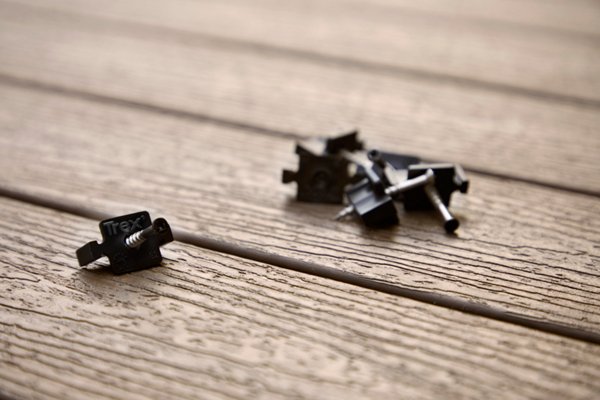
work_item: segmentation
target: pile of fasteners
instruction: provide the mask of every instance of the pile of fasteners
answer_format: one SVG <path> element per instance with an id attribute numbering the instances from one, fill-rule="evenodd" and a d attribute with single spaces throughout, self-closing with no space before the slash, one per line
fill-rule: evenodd
<path id="1" fill-rule="evenodd" d="M 406 211 L 419 210 L 435 210 L 443 221 L 445 230 L 449 233 L 455 232 L 460 223 L 449 210 L 452 192 L 459 191 L 467 194 L 469 183 L 462 168 L 455 164 L 440 163 L 432 164 L 422 163 L 419 158 L 412 156 L 365 149 L 363 144 L 358 138 L 358 132 L 354 131 L 337 137 L 312 140 L 297 144 L 296 153 L 299 157 L 299 166 L 297 171 L 284 170 L 282 178 L 283 183 L 297 182 L 297 197 L 298 201 L 348 205 L 335 218 L 339 220 L 351 215 L 358 216 L 366 226 L 378 228 L 391 226 L 399 223 L 395 202 L 402 202 Z"/>

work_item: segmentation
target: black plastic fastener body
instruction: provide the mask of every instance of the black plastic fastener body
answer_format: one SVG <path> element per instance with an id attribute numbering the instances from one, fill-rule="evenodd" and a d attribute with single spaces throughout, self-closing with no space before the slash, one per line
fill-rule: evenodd
<path id="1" fill-rule="evenodd" d="M 362 148 L 363 144 L 357 138 L 358 132 L 354 131 L 334 138 L 308 141 L 297 145 L 295 151 L 299 158 L 298 171 L 284 170 L 282 176 L 282 183 L 297 182 L 297 201 L 338 204 L 343 202 L 345 187 L 353 181 L 349 169 L 350 162 L 343 156 L 342 151 L 354 151 Z"/>
<path id="2" fill-rule="evenodd" d="M 78 249 L 76 253 L 80 266 L 84 266 L 104 256 L 108 257 L 111 271 L 116 274 L 122 274 L 152 267 L 159 265 L 163 259 L 159 247 L 174 240 L 169 225 L 165 219 L 159 218 L 152 222 L 148 212 L 144 211 L 101 221 L 99 225 L 103 240 L 100 244 L 95 241 L 90 242 Z"/>

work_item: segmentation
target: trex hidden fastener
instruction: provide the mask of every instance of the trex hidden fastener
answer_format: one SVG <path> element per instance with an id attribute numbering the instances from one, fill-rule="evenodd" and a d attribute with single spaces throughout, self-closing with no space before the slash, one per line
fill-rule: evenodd
<path id="1" fill-rule="evenodd" d="M 428 170 L 425 174 L 414 178 L 403 181 L 395 185 L 384 188 L 378 189 L 372 185 L 369 179 L 365 179 L 349 189 L 346 193 L 350 205 L 341 211 L 336 215 L 335 219 L 339 220 L 353 214 L 359 216 L 366 226 L 375 227 L 383 227 L 396 224 L 398 223 L 397 213 L 393 201 L 394 197 L 403 192 L 428 185 L 434 182 L 434 171 Z"/>
<path id="2" fill-rule="evenodd" d="M 396 168 L 387 161 L 379 150 L 373 149 L 365 153 L 358 153 L 341 150 L 342 155 L 349 161 L 357 166 L 357 176 L 362 178 L 359 182 L 346 189 L 345 193 L 349 205 L 336 215 L 335 219 L 340 220 L 351 215 L 357 215 L 367 227 L 376 228 L 383 228 L 398 224 L 399 220 L 392 196 L 388 193 L 387 188 L 395 185 L 398 180 Z M 405 156 L 397 155 L 402 158 Z"/>
<path id="3" fill-rule="evenodd" d="M 399 222 L 396 209 L 392 197 L 386 193 L 385 188 L 390 185 L 390 180 L 387 173 L 388 167 L 387 163 L 381 159 L 378 151 L 374 150 L 370 151 L 366 154 L 368 161 L 364 159 L 365 154 L 357 154 L 344 150 L 340 152 L 346 159 L 356 165 L 359 169 L 357 176 L 363 177 L 360 181 L 345 190 L 345 194 L 349 205 L 341 211 L 335 216 L 335 220 L 340 220 L 352 214 L 358 216 L 367 227 L 377 228 L 381 228 L 397 224 Z"/>
<path id="4" fill-rule="evenodd" d="M 100 244 L 96 241 L 90 242 L 78 249 L 76 253 L 80 266 L 85 266 L 104 256 L 108 257 L 111 271 L 116 274 L 122 274 L 152 267 L 159 265 L 163 259 L 159 247 L 174 240 L 170 227 L 165 219 L 161 218 L 152 221 L 148 212 L 144 211 L 100 221 L 99 227 L 104 241 Z"/>
<path id="5" fill-rule="evenodd" d="M 419 210 L 427 210 L 434 209 L 443 221 L 445 230 L 449 233 L 453 233 L 459 226 L 459 222 L 452 214 L 448 208 L 450 204 L 452 193 L 456 191 L 467 194 L 469 186 L 469 181 L 460 165 L 452 164 L 419 164 L 409 166 L 408 171 L 408 176 L 409 180 L 428 174 L 431 170 L 435 176 L 426 185 L 405 190 L 398 194 L 395 199 L 403 201 L 406 211 Z"/>
<path id="6" fill-rule="evenodd" d="M 282 183 L 297 182 L 297 200 L 305 202 L 329 203 L 338 204 L 343 203 L 344 191 L 346 185 L 352 182 L 352 176 L 349 170 L 349 161 L 343 156 L 342 152 L 359 150 L 363 148 L 363 143 L 358 140 L 358 132 L 354 131 L 333 138 L 308 140 L 296 145 L 295 151 L 299 158 L 298 171 L 284 170 L 282 176 Z"/>

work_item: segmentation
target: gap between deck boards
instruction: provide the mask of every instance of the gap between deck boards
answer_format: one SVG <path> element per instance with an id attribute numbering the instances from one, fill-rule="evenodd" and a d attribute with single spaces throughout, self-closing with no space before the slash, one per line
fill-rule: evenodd
<path id="1" fill-rule="evenodd" d="M 600 333 L 572 327 L 558 323 L 542 321 L 528 316 L 510 312 L 494 307 L 475 303 L 445 295 L 412 289 L 375 280 L 315 263 L 300 260 L 214 239 L 195 233 L 177 229 L 173 229 L 174 239 L 182 243 L 286 269 L 348 284 L 441 307 L 455 310 L 478 316 L 512 324 L 568 338 L 595 344 L 600 344 Z M 86 218 L 99 220 L 111 217 L 106 213 L 68 201 L 46 198 L 18 191 L 0 187 L 0 196 L 27 203 Z"/>
<path id="2" fill-rule="evenodd" d="M 195 121 L 214 124 L 225 127 L 239 129 L 264 135 L 297 140 L 311 139 L 311 136 L 296 132 L 292 132 L 269 128 L 228 118 L 223 118 L 201 113 L 187 111 L 149 103 L 105 95 L 86 91 L 13 76 L 0 72 L 0 83 L 7 86 L 34 90 L 76 99 L 81 99 L 98 103 L 118 106 Z M 466 171 L 490 177 L 525 183 L 541 187 L 594 197 L 600 197 L 600 191 L 581 188 L 565 184 L 558 184 L 538 179 L 519 177 L 465 164 L 461 164 Z M 439 162 L 439 160 L 423 160 L 429 162 Z"/>
<path id="3" fill-rule="evenodd" d="M 94 15 L 55 9 L 43 6 L 18 3 L 6 0 L 2 0 L 3 3 L 19 8 L 23 8 L 58 16 L 76 17 L 105 24 L 110 24 L 119 28 L 131 28 L 143 32 L 150 32 L 159 37 L 166 37 L 173 36 L 185 41 L 195 40 L 211 43 L 241 51 L 255 53 L 257 52 L 297 59 L 323 65 L 334 65 L 349 69 L 354 69 L 373 72 L 390 76 L 407 77 L 430 82 L 449 83 L 465 87 L 519 96 L 546 101 L 596 109 L 600 107 L 600 100 L 559 93 L 553 91 L 522 87 L 508 83 L 496 82 L 464 76 L 424 70 L 398 65 L 389 64 L 341 56 L 303 49 L 299 49 L 236 38 L 231 38 L 205 33 L 189 31 L 134 21 L 125 21 L 105 16 L 101 17 Z"/>

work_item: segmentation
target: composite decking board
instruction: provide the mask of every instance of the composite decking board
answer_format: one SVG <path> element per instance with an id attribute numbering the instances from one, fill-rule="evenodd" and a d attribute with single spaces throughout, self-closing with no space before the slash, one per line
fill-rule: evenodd
<path id="1" fill-rule="evenodd" d="M 450 295 L 535 317 L 597 332 L 600 328 L 599 276 L 598 263 L 599 203 L 596 198 L 539 188 L 524 184 L 472 175 L 472 194 L 455 197 L 452 208 L 463 224 L 456 237 L 445 235 L 439 221 L 431 214 L 402 214 L 399 228 L 376 231 L 363 229 L 355 221 L 335 222 L 330 219 L 339 210 L 338 206 L 298 203 L 293 200 L 294 187 L 280 184 L 281 168 L 295 165 L 294 140 L 250 133 L 221 126 L 35 91 L 2 86 L 0 100 L 0 167 L 5 172 L 0 179 L 2 187 L 90 207 L 112 215 L 148 208 L 154 216 L 165 216 L 175 227 L 243 246 L 313 262 L 393 284 Z"/>
<path id="2" fill-rule="evenodd" d="M 600 35 L 583 35 L 545 29 L 534 29 L 476 19 L 452 18 L 434 13 L 420 13 L 404 8 L 376 6 L 367 2 L 290 1 L 262 0 L 250 3 L 241 1 L 225 2 L 197 2 L 193 1 L 157 2 L 148 8 L 143 0 L 129 0 L 122 2 L 90 4 L 82 0 L 58 0 L 42 7 L 90 15 L 108 16 L 117 20 L 146 24 L 244 41 L 271 45 L 284 49 L 293 49 L 316 55 L 324 54 L 347 59 L 350 64 L 357 60 L 398 69 L 400 73 L 411 71 L 434 74 L 448 78 L 456 77 L 468 79 L 474 84 L 487 82 L 516 89 L 521 88 L 559 96 L 567 96 L 600 102 L 600 77 L 597 71 L 600 64 Z M 600 12 L 589 6 L 589 19 L 600 25 Z M 29 0 L 24 1 L 30 4 L 40 4 Z"/>
<path id="3" fill-rule="evenodd" d="M 297 10 L 296 18 L 301 19 L 309 12 L 315 12 L 321 7 L 335 7 L 342 13 L 347 12 L 344 8 L 358 9 L 371 8 L 376 10 L 433 18 L 437 17 L 477 23 L 499 24 L 516 28 L 535 30 L 540 28 L 570 34 L 599 35 L 600 29 L 598 22 L 600 15 L 600 6 L 596 0 L 535 0 L 531 1 L 513 0 L 423 0 L 416 2 L 409 0 L 373 0 L 366 2 L 355 0 L 328 0 L 325 5 L 313 1 L 304 2 L 304 7 Z M 137 6 L 141 4 L 131 0 L 107 3 L 104 8 L 78 0 L 54 0 L 43 3 L 46 7 L 58 10 L 77 10 L 96 15 L 107 16 L 124 15 L 137 21 L 157 22 L 156 13 Z M 219 1 L 205 1 L 200 4 L 202 11 L 213 16 L 222 15 L 226 16 L 235 13 L 242 13 L 246 10 L 247 5 L 238 0 Z M 255 2 L 252 17 L 261 16 L 266 19 L 281 9 L 281 4 L 273 4 L 266 0 Z M 194 6 L 193 0 L 186 1 L 180 0 L 172 3 L 173 8 L 161 8 L 169 10 L 167 18 L 187 18 L 183 14 Z M 8 0 L 15 3 L 40 6 L 40 3 L 32 0 Z M 332 18 L 330 27 L 335 28 L 335 19 Z M 291 1 L 289 7 L 293 7 L 299 1 Z M 166 7 L 163 3 L 155 7 Z M 269 6 L 275 10 L 265 8 Z"/>
<path id="4" fill-rule="evenodd" d="M 531 1 L 513 0 L 422 0 L 417 2 L 409 0 L 371 0 L 367 4 L 372 7 L 381 7 L 391 10 L 398 9 L 404 12 L 421 12 L 461 20 L 466 19 L 490 23 L 500 23 L 509 24 L 516 28 L 548 29 L 561 31 L 596 35 L 600 33 L 600 6 L 596 0 L 573 0 L 566 2 L 562 0 L 535 0 Z M 329 0 L 338 4 L 351 6 L 358 0 Z"/>
<path id="5" fill-rule="evenodd" d="M 203 393 L 219 398 L 339 398 L 343 396 L 395 398 L 400 394 L 413 398 L 479 398 L 483 397 L 534 398 L 553 396 L 587 399 L 599 390 L 598 375 L 600 347 L 456 312 L 224 255 L 177 243 L 162 247 L 165 260 L 161 267 L 117 277 L 103 271 L 84 271 L 77 268 L 74 251 L 82 242 L 99 236 L 95 221 L 1 198 L 0 286 L 4 294 L 0 304 L 0 378 L 3 391 L 21 398 L 157 398 L 166 395 L 192 399 Z"/>
<path id="6" fill-rule="evenodd" d="M 48 14 L 32 8 L 25 12 L 0 3 L 0 8 L 7 18 L 0 27 L 0 73 L 6 81 L 7 76 L 38 81 L 75 90 L 228 121 L 232 124 L 252 125 L 267 130 L 307 135 L 329 134 L 357 126 L 361 128 L 369 144 L 396 151 L 416 153 L 428 159 L 459 162 L 468 167 L 599 193 L 600 189 L 600 167 L 597 155 L 600 139 L 595 133 L 600 123 L 600 113 L 595 109 L 565 104 L 558 104 L 501 93 L 468 89 L 450 84 L 414 81 L 332 66 L 316 65 L 271 54 L 254 53 L 199 38 L 135 28 L 128 24 L 115 24 L 101 20 L 90 20 L 75 16 Z"/>

